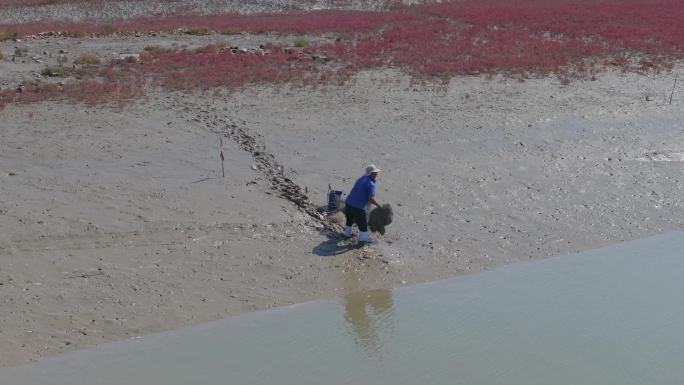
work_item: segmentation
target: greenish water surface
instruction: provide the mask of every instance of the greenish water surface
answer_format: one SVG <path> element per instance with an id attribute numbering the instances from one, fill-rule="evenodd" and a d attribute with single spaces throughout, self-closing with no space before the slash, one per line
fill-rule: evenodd
<path id="1" fill-rule="evenodd" d="M 684 383 L 684 233 L 676 232 L 577 254 L 505 266 L 489 272 L 391 291 L 383 290 L 352 294 L 338 300 L 319 301 L 262 312 L 250 313 L 178 331 L 161 333 L 49 358 L 39 363 L 11 369 L 0 369 L 0 385 L 307 385 L 379 384 L 396 385 L 440 384 L 487 385 L 576 385 L 581 384 L 614 385 L 671 385 Z"/>

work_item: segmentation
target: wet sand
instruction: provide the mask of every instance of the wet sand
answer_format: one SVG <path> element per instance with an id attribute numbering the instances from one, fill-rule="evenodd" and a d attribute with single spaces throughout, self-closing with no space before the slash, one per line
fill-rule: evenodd
<path id="1" fill-rule="evenodd" d="M 0 366 L 14 366 L 54 354 L 157 331 L 169 330 L 245 312 L 368 289 L 389 288 L 485 270 L 507 263 L 575 252 L 682 227 L 683 97 L 677 90 L 671 106 L 666 103 L 674 75 L 603 74 L 595 81 L 577 81 L 565 87 L 553 78 L 520 82 L 510 79 L 456 78 L 447 86 L 420 86 L 393 70 L 361 73 L 350 85 L 319 90 L 254 88 L 219 99 L 210 95 L 154 94 L 121 110 L 49 103 L 10 107 L 0 112 L 0 329 Z M 317 219 L 281 195 L 294 185 L 306 190 L 312 206 L 323 205 L 328 184 L 345 191 L 371 161 L 384 170 L 378 183 L 378 199 L 394 205 L 396 219 L 374 250 L 351 250 L 339 244 Z M 12 84 L 27 72 L 2 61 L 2 81 Z M 58 44 L 73 53 L 97 47 L 98 39 L 87 39 L 82 49 L 76 39 Z M 224 135 L 226 178 L 220 177 L 218 136 Z M 128 42 L 104 39 L 101 43 L 115 51 Z M 254 141 L 258 149 L 247 150 L 240 138 Z M 2 43 L 2 51 L 14 43 Z"/>

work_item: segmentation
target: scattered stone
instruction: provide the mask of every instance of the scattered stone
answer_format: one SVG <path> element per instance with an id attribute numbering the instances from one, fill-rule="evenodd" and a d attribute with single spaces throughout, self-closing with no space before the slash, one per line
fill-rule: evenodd
<path id="1" fill-rule="evenodd" d="M 11 176 L 16 176 L 16 173 L 14 172 L 9 172 L 8 175 Z"/>
<path id="2" fill-rule="evenodd" d="M 312 57 L 313 60 L 316 61 L 320 61 L 327 62 L 331 60 L 331 59 L 323 55 L 319 54 L 313 54 Z"/>
<path id="3" fill-rule="evenodd" d="M 98 270 L 88 270 L 74 271 L 69 274 L 66 278 L 87 278 L 104 275 L 104 270 L 103 272 L 101 268 L 96 269 Z"/>
<path id="4" fill-rule="evenodd" d="M 646 101 L 652 101 L 656 98 L 652 95 L 647 95 L 646 97 Z"/>
<path id="5" fill-rule="evenodd" d="M 128 60 L 132 59 L 137 60 L 139 59 L 139 54 L 135 53 L 120 53 L 115 55 L 120 59 L 118 60 Z"/>

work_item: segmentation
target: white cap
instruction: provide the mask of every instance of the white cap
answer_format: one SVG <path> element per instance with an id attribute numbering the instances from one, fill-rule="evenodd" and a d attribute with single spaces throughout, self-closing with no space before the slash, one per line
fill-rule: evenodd
<path id="1" fill-rule="evenodd" d="M 372 164 L 367 166 L 365 172 L 366 170 L 366 175 L 371 175 L 371 173 L 374 173 L 382 171 L 374 165 Z"/>

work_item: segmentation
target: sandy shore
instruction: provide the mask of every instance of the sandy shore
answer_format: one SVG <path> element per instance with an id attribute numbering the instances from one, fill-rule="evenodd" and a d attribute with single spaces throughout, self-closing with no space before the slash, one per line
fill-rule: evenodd
<path id="1" fill-rule="evenodd" d="M 85 1 L 79 2 L 51 4 L 47 1 L 42 5 L 18 8 L 0 4 L 0 24 L 25 23 L 40 21 L 72 21 L 79 22 L 83 21 L 110 22 L 124 19 L 154 16 L 175 15 L 179 13 L 188 13 L 204 15 L 232 13 L 248 14 L 257 13 L 271 13 L 289 11 L 305 11 L 325 9 L 379 10 L 397 3 L 397 1 L 381 0 L 221 0 L 169 0 L 155 1 L 118 0 L 105 2 L 93 2 Z M 401 0 L 402 4 L 413 4 L 425 2 L 424 0 Z"/>
<path id="2" fill-rule="evenodd" d="M 603 74 L 595 81 L 579 81 L 563 87 L 556 79 L 528 80 L 457 78 L 445 87 L 414 85 L 401 73 L 388 70 L 362 73 L 347 87 L 320 90 L 260 88 L 237 93 L 228 98 L 179 94 L 155 95 L 120 110 L 48 103 L 7 107 L 0 116 L 0 366 L 14 366 L 53 354 L 156 331 L 167 330 L 239 313 L 371 288 L 393 287 L 489 269 L 506 263 L 570 253 L 683 227 L 680 197 L 682 186 L 684 96 L 677 90 L 672 105 L 667 103 L 674 75 Z M 346 191 L 370 161 L 384 170 L 379 181 L 379 200 L 395 205 L 395 221 L 375 249 L 366 252 L 342 249 L 318 221 L 281 196 L 284 180 L 274 181 L 272 172 L 280 172 L 306 191 L 314 205 L 323 204 L 328 184 Z M 58 44 L 72 54 L 100 45 L 115 53 L 125 41 L 88 39 Z M 12 85 L 27 73 L 15 63 L 2 62 L 2 82 Z M 224 136 L 226 177 L 221 179 L 218 140 Z M 235 130 L 264 148 L 247 152 Z M 138 50 L 150 42 L 133 42 Z"/>

